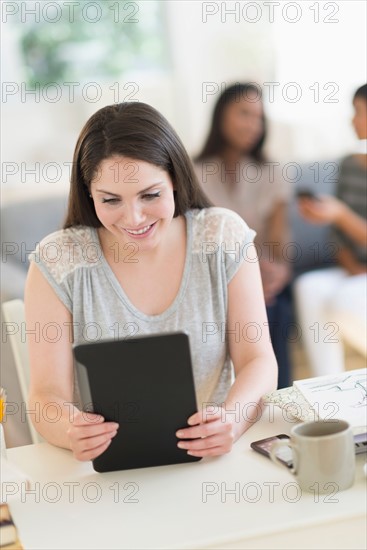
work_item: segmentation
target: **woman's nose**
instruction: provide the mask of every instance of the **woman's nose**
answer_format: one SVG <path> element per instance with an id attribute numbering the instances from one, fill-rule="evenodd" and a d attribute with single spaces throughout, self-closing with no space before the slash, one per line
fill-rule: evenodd
<path id="1" fill-rule="evenodd" d="M 145 217 L 142 207 L 136 205 L 126 205 L 126 208 L 124 218 L 124 224 L 126 228 L 131 229 L 139 228 L 144 221 Z"/>

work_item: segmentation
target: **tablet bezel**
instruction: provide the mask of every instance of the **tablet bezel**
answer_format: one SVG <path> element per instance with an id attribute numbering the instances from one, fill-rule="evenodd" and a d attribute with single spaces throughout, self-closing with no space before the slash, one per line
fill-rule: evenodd
<path id="1" fill-rule="evenodd" d="M 181 332 L 169 332 L 171 333 L 142 335 L 119 340 L 101 340 L 97 342 L 76 345 L 73 349 L 77 375 L 83 410 L 102 414 L 106 420 L 119 422 L 120 426 L 118 432 L 105 452 L 93 461 L 93 467 L 98 472 L 104 472 L 199 461 L 200 457 L 189 456 L 186 451 L 177 447 L 178 440 L 175 434 L 178 429 L 187 427 L 187 419 L 198 410 L 188 334 Z M 125 359 L 132 368 L 122 368 Z"/>

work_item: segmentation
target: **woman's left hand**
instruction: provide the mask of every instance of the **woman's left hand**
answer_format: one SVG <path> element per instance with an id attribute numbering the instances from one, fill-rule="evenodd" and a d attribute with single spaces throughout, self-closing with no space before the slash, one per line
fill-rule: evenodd
<path id="1" fill-rule="evenodd" d="M 179 429 L 175 434 L 180 440 L 177 447 L 187 450 L 188 454 L 196 457 L 217 456 L 230 452 L 235 441 L 233 415 L 227 414 L 224 408 L 220 407 L 215 407 L 215 412 L 212 406 L 194 414 L 188 420 L 188 424 L 192 427 Z"/>

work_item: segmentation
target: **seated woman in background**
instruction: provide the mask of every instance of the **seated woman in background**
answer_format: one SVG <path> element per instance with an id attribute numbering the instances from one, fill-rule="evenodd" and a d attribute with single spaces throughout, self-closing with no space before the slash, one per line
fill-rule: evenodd
<path id="1" fill-rule="evenodd" d="M 205 144 L 195 163 L 195 170 L 205 192 L 214 205 L 231 209 L 238 213 L 257 233 L 255 241 L 260 259 L 260 267 L 271 338 L 279 369 L 278 388 L 289 386 L 291 381 L 291 368 L 287 338 L 292 322 L 291 293 L 288 286 L 292 273 L 283 248 L 289 242 L 290 233 L 287 221 L 287 204 L 290 198 L 291 190 L 274 166 L 276 163 L 267 163 L 263 151 L 266 134 L 266 124 L 260 89 L 256 85 L 236 83 L 226 89 L 218 99 L 214 109 L 210 130 Z"/>
<path id="2" fill-rule="evenodd" d="M 212 208 L 199 186 L 189 157 L 176 133 L 163 116 L 150 106 L 140 102 L 128 102 L 102 108 L 88 120 L 79 137 L 74 154 L 69 207 L 64 229 L 45 238 L 30 256 L 31 263 L 25 293 L 26 321 L 29 326 L 54 324 L 63 329 L 58 341 L 28 339 L 31 372 L 30 406 L 57 403 L 62 411 L 61 419 L 51 424 L 42 414 L 34 426 L 49 443 L 71 449 L 78 460 L 92 460 L 105 451 L 117 432 L 118 425 L 92 413 L 87 419 L 78 408 L 79 398 L 73 367 L 72 345 L 88 342 L 85 327 L 98 324 L 101 339 L 116 337 L 116 323 L 122 338 L 129 335 L 123 332 L 133 323 L 139 335 L 185 330 L 189 335 L 198 408 L 188 420 L 188 426 L 176 434 L 178 446 L 190 454 L 199 457 L 220 455 L 230 451 L 234 442 L 259 416 L 262 395 L 276 388 L 277 369 L 266 326 L 266 315 L 258 263 L 245 261 L 243 252 L 253 240 L 254 232 L 233 212 L 219 208 Z M 250 342 L 236 337 L 232 327 L 255 322 L 264 328 L 259 338 Z M 219 412 L 207 418 L 205 407 L 207 402 L 218 404 Z M 238 247 L 241 253 L 236 257 L 221 251 L 221 243 L 228 250 Z M 206 242 L 218 243 L 218 252 L 206 248 Z M 232 364 L 236 377 L 232 385 Z"/>
<path id="3" fill-rule="evenodd" d="M 313 224 L 333 224 L 331 239 L 338 247 L 337 260 L 339 267 L 314 271 L 301 276 L 294 282 L 294 293 L 297 312 L 302 331 L 303 341 L 313 375 L 319 375 L 342 372 L 345 368 L 343 340 L 365 356 L 367 355 L 367 174 L 367 154 L 359 154 L 346 157 L 341 163 L 335 198 L 331 196 L 319 196 L 317 200 L 306 198 L 299 199 L 299 209 L 304 218 Z M 353 101 L 355 111 L 353 123 L 358 139 L 367 139 L 367 84 L 356 90 Z"/>

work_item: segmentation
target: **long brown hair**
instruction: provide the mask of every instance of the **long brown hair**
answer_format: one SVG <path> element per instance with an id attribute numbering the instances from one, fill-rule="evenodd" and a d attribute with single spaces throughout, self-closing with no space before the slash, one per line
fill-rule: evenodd
<path id="1" fill-rule="evenodd" d="M 103 160 L 115 156 L 121 156 L 150 163 L 165 170 L 170 176 L 174 187 L 175 211 L 174 216 L 182 215 L 188 210 L 194 208 L 202 209 L 211 205 L 200 186 L 192 166 L 191 161 L 179 137 L 165 118 L 155 108 L 140 102 L 127 102 L 104 107 L 96 112 L 86 123 L 79 136 L 74 153 L 68 209 L 64 228 L 79 225 L 100 227 L 101 223 L 96 214 L 93 201 L 90 196 L 90 188 L 91 182 Z"/>
<path id="2" fill-rule="evenodd" d="M 218 99 L 215 105 L 212 117 L 211 126 L 205 143 L 202 150 L 195 159 L 195 161 L 201 161 L 206 160 L 211 157 L 221 156 L 226 145 L 226 141 L 222 129 L 222 122 L 225 109 L 229 104 L 235 101 L 237 102 L 243 99 L 249 99 L 249 96 L 253 91 L 260 101 L 262 93 L 260 87 L 253 83 L 235 83 L 225 89 Z M 250 151 L 245 151 L 246 154 L 260 164 L 266 160 L 263 152 L 263 148 L 266 137 L 266 121 L 264 111 L 262 117 L 263 127 L 263 131 L 261 135 Z"/>

